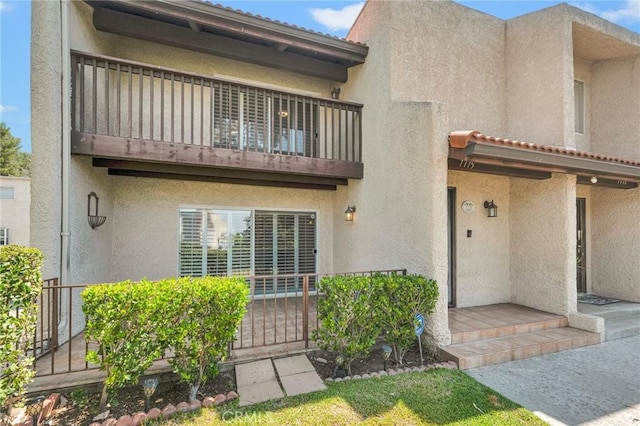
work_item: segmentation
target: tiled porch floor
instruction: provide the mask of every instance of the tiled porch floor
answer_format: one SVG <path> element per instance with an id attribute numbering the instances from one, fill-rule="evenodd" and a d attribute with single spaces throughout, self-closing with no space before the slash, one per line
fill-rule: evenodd
<path id="1" fill-rule="evenodd" d="M 601 335 L 568 327 L 568 321 L 566 317 L 512 304 L 498 304 L 494 305 L 449 309 L 449 326 L 452 333 L 452 344 L 441 349 L 442 358 L 455 360 L 461 369 L 466 369 L 499 363 L 600 343 Z"/>

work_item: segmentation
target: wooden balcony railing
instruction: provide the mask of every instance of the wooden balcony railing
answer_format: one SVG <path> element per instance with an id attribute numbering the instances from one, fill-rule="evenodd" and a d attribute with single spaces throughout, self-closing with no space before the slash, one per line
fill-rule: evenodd
<path id="1" fill-rule="evenodd" d="M 330 99 L 317 98 L 247 85 L 114 58 L 93 55 L 73 51 L 72 56 L 72 124 L 74 136 L 72 152 L 96 157 L 244 169 L 346 178 L 362 178 L 362 124 L 361 115 L 362 105 Z M 287 169 L 274 168 L 273 155 L 286 157 Z M 231 157 L 221 156 L 220 149 L 236 152 Z M 324 160 L 331 163 L 325 165 L 308 160 Z"/>

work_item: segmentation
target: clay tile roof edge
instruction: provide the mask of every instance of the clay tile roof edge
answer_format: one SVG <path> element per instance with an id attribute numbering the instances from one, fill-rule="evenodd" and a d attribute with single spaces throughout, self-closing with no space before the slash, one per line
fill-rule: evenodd
<path id="1" fill-rule="evenodd" d="M 540 145 L 533 143 L 488 136 L 476 130 L 472 131 L 464 130 L 466 131 L 452 131 L 449 135 L 449 143 L 451 147 L 462 149 L 466 148 L 470 142 L 483 143 L 505 146 L 514 148 L 531 150 L 569 156 L 573 156 L 587 159 L 596 160 L 640 167 L 640 161 L 604 155 L 556 146 Z"/>

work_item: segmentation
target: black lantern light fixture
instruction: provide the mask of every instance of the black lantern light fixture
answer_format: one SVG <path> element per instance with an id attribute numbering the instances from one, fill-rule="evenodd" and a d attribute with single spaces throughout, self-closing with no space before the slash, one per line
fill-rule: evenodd
<path id="1" fill-rule="evenodd" d="M 484 201 L 484 206 L 487 210 L 487 216 L 491 218 L 493 217 L 497 217 L 498 215 L 498 207 L 494 202 L 493 200 L 489 201 Z"/>
<path id="2" fill-rule="evenodd" d="M 106 216 L 99 216 L 98 212 L 98 208 L 99 198 L 95 192 L 88 193 L 88 222 L 92 229 L 101 226 L 106 220 Z M 91 213 L 91 201 L 93 197 L 95 205 L 95 213 L 93 216 Z"/>
<path id="3" fill-rule="evenodd" d="M 345 211 L 345 221 L 347 221 L 352 222 L 354 219 L 354 215 L 356 211 L 356 209 L 355 205 L 353 206 L 348 206 L 346 210 Z"/>

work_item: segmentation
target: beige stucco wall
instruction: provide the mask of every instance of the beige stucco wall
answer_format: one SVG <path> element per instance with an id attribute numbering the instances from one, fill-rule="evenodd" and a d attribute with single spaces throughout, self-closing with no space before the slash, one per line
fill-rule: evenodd
<path id="1" fill-rule="evenodd" d="M 594 152 L 630 159 L 640 160 L 640 56 L 632 59 L 618 59 L 594 62 L 591 67 L 591 131 L 591 147 Z"/>
<path id="2" fill-rule="evenodd" d="M 599 295 L 613 297 L 640 303 L 640 188 L 627 190 L 593 187 L 591 191 L 592 255 L 592 292 Z"/>
<path id="3" fill-rule="evenodd" d="M 448 174 L 448 186 L 456 188 L 456 237 L 457 257 L 456 280 L 456 307 L 465 307 L 510 302 L 511 294 L 509 260 L 510 256 L 510 230 L 509 203 L 510 181 L 508 177 L 450 170 Z M 483 207 L 484 202 L 492 200 L 498 207 L 498 218 L 487 218 L 487 210 Z M 467 213 L 462 210 L 461 205 L 466 200 L 474 202 L 475 208 L 473 212 Z M 467 230 L 472 231 L 472 237 L 467 237 Z"/>
<path id="4" fill-rule="evenodd" d="M 171 180 L 112 176 L 113 185 L 118 188 L 114 196 L 114 201 L 111 280 L 116 281 L 127 279 L 137 280 L 141 278 L 157 279 L 178 275 L 177 263 L 179 230 L 178 213 L 180 207 L 194 207 L 232 209 L 254 209 L 317 212 L 317 271 L 321 273 L 332 272 L 333 224 L 333 205 L 334 191 L 307 190 Z"/>
<path id="5" fill-rule="evenodd" d="M 9 228 L 9 244 L 13 244 L 25 246 L 29 246 L 30 242 L 30 207 L 31 195 L 30 186 L 31 182 L 30 178 L 22 177 L 10 177 L 2 176 L 0 179 L 0 187 L 13 188 L 14 195 L 13 199 L 0 199 L 0 228 Z"/>
<path id="6" fill-rule="evenodd" d="M 566 5 L 560 5 L 506 21 L 506 84 L 507 114 L 506 133 L 510 138 L 534 142 L 539 144 L 575 147 L 573 127 L 573 60 L 571 48 L 571 26 L 566 17 Z"/>
<path id="7" fill-rule="evenodd" d="M 566 315 L 576 311 L 576 302 L 577 298 L 576 281 L 575 235 L 576 231 L 576 194 L 575 175 L 554 174 L 550 180 L 536 180 L 511 178 L 510 193 L 510 260 L 511 302 L 562 315 Z"/>
<path id="8" fill-rule="evenodd" d="M 505 25 L 503 20 L 449 1 L 392 1 L 390 5 L 390 33 L 391 40 L 390 71 L 391 98 L 398 101 L 435 101 L 446 105 L 449 116 L 450 130 L 478 130 L 491 135 L 503 135 L 505 130 L 505 68 L 504 64 L 505 46 Z"/>
<path id="9" fill-rule="evenodd" d="M 366 4 L 348 37 L 366 44 L 371 48 L 365 64 L 350 69 L 348 82 L 343 88 L 344 98 L 365 104 L 363 115 L 363 161 L 365 165 L 365 178 L 360 181 L 350 180 L 349 186 L 339 188 L 336 195 L 334 214 L 334 271 L 407 268 L 408 272 L 422 274 L 437 281 L 440 293 L 435 312 L 428 322 L 428 332 L 439 345 L 450 343 L 447 312 L 447 227 L 446 144 L 441 143 L 446 137 L 449 128 L 446 111 L 442 104 L 426 102 L 396 102 L 391 95 L 391 55 L 393 43 L 391 15 L 395 3 L 373 1 Z M 357 210 L 354 222 L 344 222 L 344 211 L 348 205 L 356 205 Z"/>

